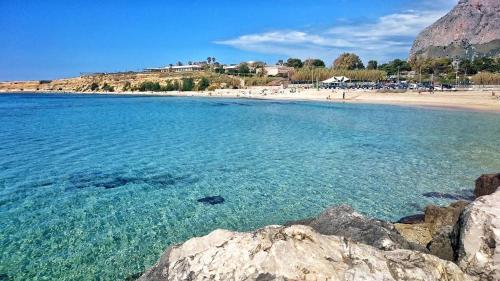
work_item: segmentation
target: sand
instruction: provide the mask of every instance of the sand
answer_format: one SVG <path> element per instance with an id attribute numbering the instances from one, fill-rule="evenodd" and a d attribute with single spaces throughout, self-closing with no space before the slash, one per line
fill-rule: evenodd
<path id="1" fill-rule="evenodd" d="M 234 90 L 218 90 L 210 92 L 129 92 L 106 93 L 110 95 L 141 95 L 164 96 L 220 97 L 225 98 L 242 98 L 274 100 L 312 101 L 381 104 L 424 107 L 431 107 L 480 111 L 496 112 L 500 113 L 500 91 L 485 90 L 444 92 L 437 91 L 433 93 L 425 92 L 420 93 L 409 91 L 405 93 L 379 93 L 375 91 L 361 90 L 329 90 L 303 89 L 295 91 L 278 87 L 254 87 L 254 88 Z M 104 94 L 102 93 L 82 93 L 85 94 Z M 342 98 L 345 91 L 345 99 Z M 491 95 L 495 92 L 495 96 Z"/>

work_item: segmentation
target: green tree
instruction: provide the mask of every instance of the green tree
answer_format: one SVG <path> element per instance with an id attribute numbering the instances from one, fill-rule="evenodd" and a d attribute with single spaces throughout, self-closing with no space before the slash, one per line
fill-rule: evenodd
<path id="1" fill-rule="evenodd" d="M 182 81 L 182 91 L 191 91 L 193 90 L 195 85 L 194 82 L 193 78 L 183 78 Z"/>
<path id="2" fill-rule="evenodd" d="M 99 89 L 99 85 L 95 82 L 93 82 L 90 87 L 90 90 L 93 91 L 97 91 Z"/>
<path id="3" fill-rule="evenodd" d="M 396 59 L 394 60 L 389 62 L 381 65 L 379 68 L 380 69 L 387 72 L 388 75 L 395 75 L 398 73 L 398 69 L 400 71 L 410 71 L 412 68 L 410 64 L 406 61 L 400 59 Z"/>
<path id="4" fill-rule="evenodd" d="M 139 85 L 138 90 L 142 92 L 147 91 L 155 91 L 153 92 L 161 91 L 161 87 L 159 83 L 158 82 L 154 82 L 146 81 L 148 82 L 144 82 Z"/>
<path id="5" fill-rule="evenodd" d="M 303 63 L 301 59 L 295 58 L 289 58 L 287 61 L 286 65 L 289 67 L 292 67 L 296 69 L 301 68 L 303 67 Z"/>
<path id="6" fill-rule="evenodd" d="M 342 53 L 333 63 L 333 68 L 337 70 L 349 70 L 360 69 L 364 69 L 364 66 L 359 56 L 353 53 Z"/>
<path id="7" fill-rule="evenodd" d="M 306 59 L 303 64 L 305 67 L 314 68 L 324 68 L 326 66 L 324 62 L 325 61 L 323 61 L 319 59 Z"/>
<path id="8" fill-rule="evenodd" d="M 378 62 L 375 60 L 370 60 L 369 62 L 368 60 L 367 69 L 368 70 L 376 70 L 378 67 Z"/>
<path id="9" fill-rule="evenodd" d="M 239 73 L 246 74 L 250 73 L 250 69 L 247 63 L 241 63 L 239 66 L 238 71 Z"/>
<path id="10" fill-rule="evenodd" d="M 102 90 L 106 92 L 114 92 L 114 87 L 109 85 L 110 84 L 104 83 L 103 87 L 102 85 Z"/>
<path id="11" fill-rule="evenodd" d="M 210 85 L 210 82 L 208 78 L 204 77 L 203 76 L 198 84 L 198 89 L 202 91 L 206 90 Z"/>

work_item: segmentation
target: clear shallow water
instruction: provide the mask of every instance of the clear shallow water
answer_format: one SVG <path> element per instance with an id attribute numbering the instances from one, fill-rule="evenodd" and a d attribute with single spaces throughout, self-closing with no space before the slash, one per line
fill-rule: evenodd
<path id="1" fill-rule="evenodd" d="M 469 194 L 475 178 L 482 173 L 500 171 L 500 114 L 373 105 L 365 105 L 153 97 L 91 97 L 55 95 L 0 95 L 0 274 L 15 280 L 39 279 L 50 280 L 119 280 L 152 266 L 166 246 L 221 228 L 243 231 L 314 215 L 331 205 L 348 203 L 369 216 L 391 220 L 418 212 L 428 203 L 446 204 L 447 200 L 422 196 L 428 192 Z M 200 197 L 222 195 L 226 201 L 219 205 L 206 205 L 196 202 Z"/>

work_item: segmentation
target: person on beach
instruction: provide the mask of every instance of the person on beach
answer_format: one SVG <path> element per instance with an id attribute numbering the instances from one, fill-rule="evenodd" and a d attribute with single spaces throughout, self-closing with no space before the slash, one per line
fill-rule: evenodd
<path id="1" fill-rule="evenodd" d="M 343 100 L 345 100 L 345 92 L 343 92 Z"/>

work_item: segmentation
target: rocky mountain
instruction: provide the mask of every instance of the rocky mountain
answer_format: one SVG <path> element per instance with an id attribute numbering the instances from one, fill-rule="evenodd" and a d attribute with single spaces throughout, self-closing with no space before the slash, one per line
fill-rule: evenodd
<path id="1" fill-rule="evenodd" d="M 414 43 L 410 53 L 410 57 L 430 58 L 429 57 L 471 58 L 479 56 L 496 56 L 500 55 L 500 0 L 460 0 L 456 6 L 446 15 L 420 33 Z"/>

